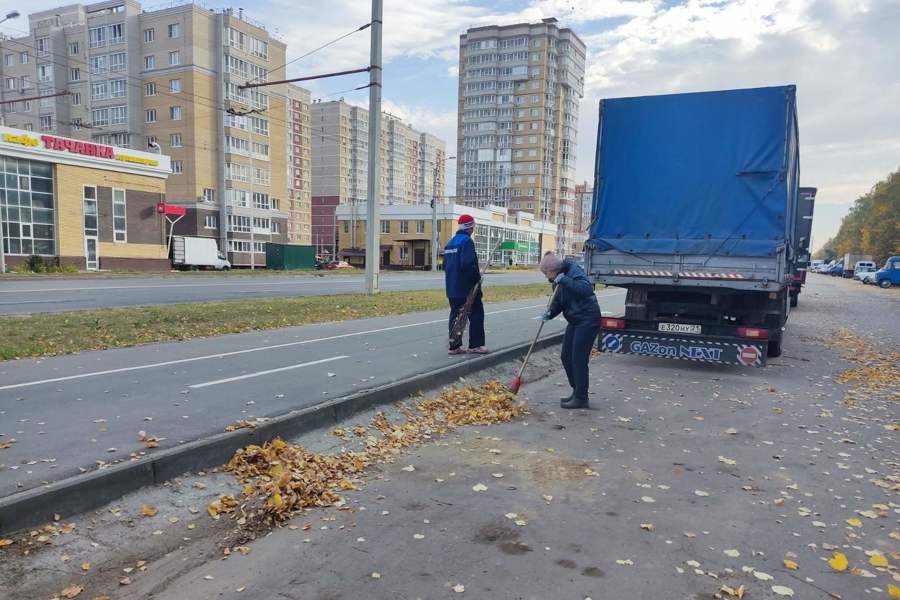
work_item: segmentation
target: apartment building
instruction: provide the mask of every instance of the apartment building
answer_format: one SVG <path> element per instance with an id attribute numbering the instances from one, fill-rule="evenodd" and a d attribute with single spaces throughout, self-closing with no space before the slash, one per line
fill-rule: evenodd
<path id="1" fill-rule="evenodd" d="M 558 225 L 557 243 L 561 252 L 570 246 L 574 228 L 574 189 L 576 143 L 580 100 L 583 96 L 586 46 L 572 30 L 558 27 L 556 18 L 547 18 L 538 23 L 525 23 L 506 26 L 487 26 L 470 29 L 460 37 L 457 155 L 457 193 L 463 203 L 473 206 L 497 205 L 534 214 L 542 220 Z"/>
<path id="2" fill-rule="evenodd" d="M 311 118 L 311 96 L 309 91 L 291 83 L 287 87 L 289 100 L 286 104 L 286 119 L 290 126 L 287 138 L 288 191 L 289 199 L 288 243 L 306 245 L 311 245 L 311 140 L 310 136 Z"/>
<path id="3" fill-rule="evenodd" d="M 352 204 L 351 213 L 365 212 L 364 206 L 367 198 L 368 164 L 368 109 L 351 105 L 342 100 L 312 103 L 312 243 L 318 247 L 332 251 L 337 242 L 335 207 L 344 204 Z M 419 131 L 391 114 L 383 113 L 381 137 L 381 169 L 380 200 L 383 205 L 430 202 L 432 198 L 444 196 L 446 160 L 446 143 L 434 135 Z"/>
<path id="4" fill-rule="evenodd" d="M 583 246 L 589 235 L 589 230 L 592 220 L 593 194 L 593 185 L 586 181 L 580 184 L 576 184 L 574 193 L 575 197 L 574 207 L 575 211 L 574 218 L 574 231 L 571 246 L 571 254 L 579 254 L 583 252 Z"/>
<path id="5" fill-rule="evenodd" d="M 192 3 L 145 12 L 135 0 L 112 0 L 88 5 L 75 4 L 28 15 L 29 36 L 0 39 L 0 98 L 23 101 L 3 106 L 2 118 L 10 126 L 127 148 L 148 149 L 171 156 L 171 174 L 166 185 L 166 202 L 186 206 L 189 214 L 176 225 L 178 234 L 217 238 L 234 265 L 265 265 L 265 242 L 300 242 L 309 213 L 300 206 L 291 211 L 292 189 L 296 182 L 288 166 L 296 153 L 310 152 L 302 136 L 294 149 L 292 101 L 287 84 L 242 90 L 239 85 L 285 78 L 285 45 L 239 9 L 208 10 Z"/>

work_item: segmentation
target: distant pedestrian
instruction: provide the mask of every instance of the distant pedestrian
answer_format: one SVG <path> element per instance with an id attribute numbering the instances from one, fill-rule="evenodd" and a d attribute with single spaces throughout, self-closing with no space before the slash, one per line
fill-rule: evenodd
<path id="1" fill-rule="evenodd" d="M 589 362 L 591 353 L 599 332 L 601 314 L 598 302 L 591 283 L 582 269 L 570 257 L 562 261 L 555 253 L 549 252 L 544 255 L 539 266 L 540 270 L 552 284 L 556 294 L 551 305 L 541 318 L 551 320 L 562 313 L 568 323 L 562 344 L 561 358 L 569 384 L 572 388 L 572 395 L 561 399 L 561 407 L 567 409 L 589 408 L 588 390 L 589 386 Z"/>
<path id="2" fill-rule="evenodd" d="M 449 328 L 450 332 L 450 340 L 449 355 L 463 354 L 468 351 L 462 347 L 462 335 L 454 336 L 454 325 L 465 305 L 469 294 L 475 289 L 481 278 L 479 263 L 473 239 L 475 227 L 475 220 L 471 215 L 465 214 L 458 218 L 458 231 L 454 237 L 450 239 L 444 250 L 444 263 L 446 292 L 450 306 Z M 468 314 L 469 330 L 469 353 L 484 354 L 489 352 L 485 346 L 484 313 L 481 289 L 475 295 Z"/>

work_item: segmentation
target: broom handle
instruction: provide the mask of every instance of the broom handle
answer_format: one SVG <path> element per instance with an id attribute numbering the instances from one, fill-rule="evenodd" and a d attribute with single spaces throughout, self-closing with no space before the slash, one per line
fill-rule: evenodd
<path id="1" fill-rule="evenodd" d="M 536 334 L 523 361 L 518 373 L 518 377 L 521 378 L 528 361 L 539 338 L 543 328 L 545 321 L 542 319 Z M 548 302 L 547 308 L 549 308 L 556 296 L 559 287 L 558 284 Z"/>

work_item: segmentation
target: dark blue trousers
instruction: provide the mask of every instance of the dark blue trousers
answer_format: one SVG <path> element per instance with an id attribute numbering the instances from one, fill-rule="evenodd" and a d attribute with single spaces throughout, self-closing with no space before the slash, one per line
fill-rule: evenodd
<path id="1" fill-rule="evenodd" d="M 588 400 L 589 378 L 589 362 L 591 353 L 600 329 L 599 319 L 582 324 L 568 324 L 563 340 L 561 352 L 561 358 L 569 384 L 573 389 L 575 398 L 581 400 Z"/>
<path id="2" fill-rule="evenodd" d="M 469 348 L 474 348 L 484 346 L 485 342 L 484 319 L 485 317 L 481 294 L 478 294 L 472 305 L 468 323 L 469 339 Z M 465 297 L 461 298 L 448 298 L 450 306 L 449 329 L 452 335 L 453 326 L 460 312 L 466 301 Z"/>

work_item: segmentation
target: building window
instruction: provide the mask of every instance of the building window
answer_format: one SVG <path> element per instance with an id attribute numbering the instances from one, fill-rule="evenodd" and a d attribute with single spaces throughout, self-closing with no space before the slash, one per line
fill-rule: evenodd
<path id="1" fill-rule="evenodd" d="M 83 203 L 84 225 L 84 236 L 96 237 L 98 233 L 97 189 L 93 186 L 83 186 Z"/>
<path id="2" fill-rule="evenodd" d="M 90 28 L 89 31 L 89 48 L 95 48 L 106 46 L 106 26 L 105 26 Z"/>
<path id="3" fill-rule="evenodd" d="M 168 38 L 176 38 L 180 37 L 180 23 L 168 24 Z"/>
<path id="4" fill-rule="evenodd" d="M 125 40 L 124 23 L 119 23 L 108 26 L 109 45 L 115 44 L 124 43 Z"/>
<path id="5" fill-rule="evenodd" d="M 229 223 L 229 231 L 243 233 L 249 233 L 251 229 L 251 218 L 247 216 L 237 215 L 228 215 Z"/>
<path id="6" fill-rule="evenodd" d="M 255 253 L 265 253 L 266 242 L 258 242 L 254 241 L 253 244 Z"/>
<path id="7" fill-rule="evenodd" d="M 348 221 L 344 221 L 343 224 L 343 230 L 345 234 L 349 233 L 349 223 Z M 384 222 L 383 220 L 382 225 Z"/>
<path id="8" fill-rule="evenodd" d="M 230 252 L 239 253 L 250 253 L 250 242 L 241 240 L 228 240 L 229 250 Z"/>
<path id="9" fill-rule="evenodd" d="M 155 55 L 144 56 L 144 66 L 145 70 L 150 70 L 156 68 L 156 64 Z"/>
<path id="10" fill-rule="evenodd" d="M 77 42 L 73 42 L 69 43 L 69 53 L 71 56 L 75 56 L 79 54 L 79 43 Z"/>
<path id="11" fill-rule="evenodd" d="M 242 207 L 248 207 L 248 192 L 242 190 L 230 189 L 226 189 L 226 205 Z"/>
<path id="12" fill-rule="evenodd" d="M 5 162 L 0 162 L 0 196 L 5 196 L 8 202 L 12 199 L 11 206 L 0 212 L 0 219 L 4 233 L 2 237 L 3 249 L 7 254 L 20 255 L 54 255 L 55 242 L 52 164 L 7 157 Z"/>
<path id="13" fill-rule="evenodd" d="M 52 131 L 53 127 L 53 115 L 46 115 L 44 116 L 40 116 L 40 131 Z"/>
<path id="14" fill-rule="evenodd" d="M 182 110 L 180 106 L 171 106 L 170 109 L 170 120 L 181 120 L 182 114 Z"/>
<path id="15" fill-rule="evenodd" d="M 102 55 L 100 56 L 94 56 L 90 57 L 90 70 L 92 74 L 96 74 L 105 73 L 107 70 L 107 66 L 108 64 L 106 55 Z"/>
<path id="16" fill-rule="evenodd" d="M 101 82 L 93 83 L 91 87 L 91 100 L 101 100 L 107 98 L 108 88 L 106 80 Z"/>
<path id="17" fill-rule="evenodd" d="M 269 195 L 266 193 L 253 193 L 253 207 L 257 209 L 263 209 L 267 210 L 271 208 L 271 205 Z"/>
<path id="18" fill-rule="evenodd" d="M 423 220 L 418 220 L 416 223 L 416 233 L 421 234 L 425 233 L 425 221 Z"/>
<path id="19" fill-rule="evenodd" d="M 169 52 L 169 66 L 176 66 L 181 64 L 180 51 L 177 50 Z"/>
<path id="20" fill-rule="evenodd" d="M 179 174 L 183 173 L 183 162 L 180 160 L 173 160 L 172 163 L 172 170 L 174 174 Z"/>
<path id="21" fill-rule="evenodd" d="M 81 118 L 73 118 L 71 122 L 71 126 L 74 132 L 75 131 L 79 131 L 81 130 L 82 120 Z"/>
<path id="22" fill-rule="evenodd" d="M 37 66 L 38 82 L 52 82 L 52 69 L 50 64 L 41 64 Z"/>
<path id="23" fill-rule="evenodd" d="M 157 111 L 154 109 L 150 109 L 145 111 L 145 123 L 153 123 L 157 121 Z"/>
<path id="24" fill-rule="evenodd" d="M 73 106 L 77 106 L 81 104 L 81 94 L 79 93 L 73 93 L 71 96 Z"/>
<path id="25" fill-rule="evenodd" d="M 32 107 L 31 101 L 27 100 L 23 102 L 23 108 L 24 112 L 30 112 Z"/>
<path id="26" fill-rule="evenodd" d="M 80 81 L 80 69 L 78 68 L 70 68 L 70 81 L 74 82 L 79 81 Z"/>
<path id="27" fill-rule="evenodd" d="M 381 233 L 384 234 L 389 234 L 391 231 L 391 222 L 387 220 L 382 220 L 381 223 Z"/>
<path id="28" fill-rule="evenodd" d="M 127 242 L 127 224 L 126 197 L 125 190 L 114 188 L 112 201 L 113 215 L 113 222 L 114 242 L 122 243 Z"/>
<path id="29" fill-rule="evenodd" d="M 128 120 L 127 110 L 127 106 L 123 105 L 124 106 L 115 106 L 109 108 L 109 116 L 110 124 L 127 124 Z"/>
<path id="30" fill-rule="evenodd" d="M 4 58 L 5 62 L 5 66 L 9 67 L 14 65 L 14 55 L 12 54 L 6 54 Z"/>
<path id="31" fill-rule="evenodd" d="M 37 57 L 39 57 L 48 55 L 50 51 L 50 41 L 49 37 L 42 37 L 36 39 L 36 45 L 35 43 Z M 20 56 L 22 57 L 22 64 L 26 64 L 28 62 L 27 57 L 27 53 L 22 52 Z"/>
<path id="32" fill-rule="evenodd" d="M 218 215 L 206 215 L 204 219 L 204 229 L 217 229 L 218 225 Z"/>
<path id="33" fill-rule="evenodd" d="M 180 133 L 174 133 L 170 135 L 170 146 L 174 148 L 182 146 L 182 137 Z"/>
<path id="34" fill-rule="evenodd" d="M 143 34 L 143 39 L 145 43 L 152 43 L 155 39 L 155 28 L 147 28 L 149 29 L 144 29 Z"/>
<path id="35" fill-rule="evenodd" d="M 157 92 L 156 83 L 154 82 L 149 82 L 145 84 L 145 96 L 155 96 Z"/>
<path id="36" fill-rule="evenodd" d="M 16 88 L 16 79 L 13 77 L 8 77 L 5 81 L 7 90 L 15 90 Z"/>
<path id="37" fill-rule="evenodd" d="M 408 247 L 406 246 L 400 246 L 399 251 L 399 255 L 401 262 L 406 261 L 409 257 Z"/>
<path id="38" fill-rule="evenodd" d="M 181 79 L 172 79 L 169 83 L 169 88 L 170 92 L 177 93 L 182 91 L 182 83 Z"/>
<path id="39" fill-rule="evenodd" d="M 215 190 L 210 188 L 204 188 L 203 193 L 203 198 L 204 202 L 211 203 L 215 203 Z"/>
<path id="40" fill-rule="evenodd" d="M 409 222 L 401 219 L 400 224 L 400 233 L 403 234 L 408 234 L 409 232 Z"/>
<path id="41" fill-rule="evenodd" d="M 124 52 L 120 52 L 118 53 L 114 53 L 109 55 L 109 71 L 124 71 L 127 66 L 127 54 Z"/>
<path id="42" fill-rule="evenodd" d="M 120 79 L 116 80 L 109 81 L 110 89 L 110 98 L 116 98 L 124 97 L 127 95 L 126 80 L 124 79 Z"/>

